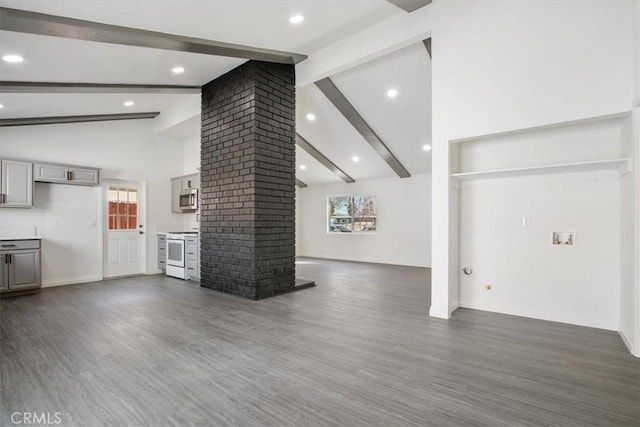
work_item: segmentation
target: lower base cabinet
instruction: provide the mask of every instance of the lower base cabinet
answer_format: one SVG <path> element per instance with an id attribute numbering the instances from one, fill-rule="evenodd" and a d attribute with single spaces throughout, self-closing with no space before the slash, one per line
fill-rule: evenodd
<path id="1" fill-rule="evenodd" d="M 190 236 L 185 239 L 185 252 L 186 266 L 188 279 L 198 282 L 200 281 L 199 251 L 199 236 Z"/>
<path id="2" fill-rule="evenodd" d="M 166 272 L 166 235 L 164 234 L 158 234 L 158 268 L 164 272 L 165 270 Z"/>
<path id="3" fill-rule="evenodd" d="M 31 240 L 6 240 L 0 242 L 0 292 L 5 293 L 41 288 L 41 283 L 40 240 L 35 239 Z"/>

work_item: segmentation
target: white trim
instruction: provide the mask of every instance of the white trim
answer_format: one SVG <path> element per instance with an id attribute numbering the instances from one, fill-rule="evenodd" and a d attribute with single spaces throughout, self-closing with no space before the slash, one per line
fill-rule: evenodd
<path id="1" fill-rule="evenodd" d="M 431 268 L 431 266 L 423 264 L 416 264 L 396 262 L 392 262 L 354 256 L 342 256 L 337 257 L 331 254 L 320 253 L 316 252 L 308 252 L 302 253 L 298 252 L 295 257 L 313 258 L 342 261 L 346 261 L 367 263 L 387 265 L 391 265 L 426 268 Z M 350 233 L 330 233 L 334 235 L 352 234 Z M 354 233 L 357 235 L 366 235 L 366 233 Z"/>
<path id="2" fill-rule="evenodd" d="M 566 183 L 581 182 L 616 181 L 620 180 L 619 172 L 615 170 L 597 170 L 599 171 L 579 172 L 570 172 L 551 174 L 504 177 L 488 179 L 478 179 L 460 180 L 460 189 L 479 188 L 502 187 L 548 184 Z"/>
<path id="3" fill-rule="evenodd" d="M 456 144 L 464 142 L 470 142 L 499 137 L 504 136 L 515 135 L 543 130 L 552 129 L 560 127 L 571 126 L 601 121 L 624 119 L 631 116 L 631 111 L 629 110 L 591 117 L 552 123 L 498 132 L 465 137 L 459 137 L 448 140 L 450 144 Z"/>
<path id="4" fill-rule="evenodd" d="M 432 317 L 444 319 L 448 320 L 451 316 L 450 315 L 449 309 L 447 307 L 437 306 L 431 305 L 430 309 L 429 310 L 429 316 Z"/>
<path id="5" fill-rule="evenodd" d="M 106 215 L 107 205 L 108 188 L 111 184 L 127 186 L 135 186 L 139 188 L 138 200 L 142 202 L 142 207 L 138 206 L 138 221 L 143 224 L 144 238 L 140 240 L 142 241 L 141 256 L 142 258 L 141 271 L 134 274 L 147 274 L 149 264 L 147 255 L 149 242 L 148 224 L 148 213 L 147 206 L 148 200 L 147 181 L 126 180 L 103 177 L 101 184 L 102 189 L 101 210 L 101 216 L 100 251 L 101 276 L 104 280 L 106 270 L 105 265 L 106 261 L 104 247 L 107 230 L 106 221 L 108 219 Z"/>
<path id="6" fill-rule="evenodd" d="M 556 174 L 573 173 L 605 170 L 612 169 L 616 171 L 616 176 L 621 177 L 631 171 L 631 159 L 627 158 L 609 159 L 605 160 L 581 162 L 523 167 L 480 171 L 455 173 L 451 174 L 452 178 L 459 180 L 484 179 L 490 179 L 529 176 Z"/>
<path id="7" fill-rule="evenodd" d="M 380 57 L 431 37 L 431 29 L 433 25 L 433 18 L 432 5 L 421 8 L 411 13 L 406 13 L 401 11 L 380 22 L 362 30 L 330 45 L 309 54 L 308 58 L 296 65 L 296 82 L 299 87 L 308 85 L 325 78 Z M 425 59 L 429 58 L 426 49 L 424 49 Z"/>
<path id="8" fill-rule="evenodd" d="M 450 304 L 449 311 L 450 315 L 456 310 L 459 308 L 460 308 L 460 304 L 458 300 L 454 301 L 453 300 Z"/>
<path id="9" fill-rule="evenodd" d="M 70 277 L 60 278 L 43 281 L 42 287 L 44 288 L 61 286 L 91 282 L 94 282 L 103 280 L 100 274 L 92 274 L 88 275 Z"/>
<path id="10" fill-rule="evenodd" d="M 640 358 L 640 352 L 634 352 L 634 348 L 631 341 L 624 331 L 623 330 L 619 330 L 618 332 L 624 343 L 632 355 L 637 358 Z"/>
<path id="11" fill-rule="evenodd" d="M 99 272 L 98 274 L 100 278 L 99 280 L 103 280 L 105 271 L 104 266 L 104 239 L 106 231 L 105 226 L 105 221 L 106 221 L 104 213 L 107 210 L 106 201 L 104 178 L 100 187 L 100 200 L 98 204 L 98 225 L 97 229 L 98 231 L 98 254 L 100 262 L 99 263 Z"/>
<path id="12" fill-rule="evenodd" d="M 602 329 L 616 331 L 618 330 L 617 319 L 607 319 L 599 317 L 587 316 L 576 316 L 571 314 L 557 313 L 544 310 L 510 306 L 506 307 L 502 306 L 496 306 L 468 300 L 460 300 L 460 306 L 466 308 L 517 316 L 557 322 L 569 324 Z"/>

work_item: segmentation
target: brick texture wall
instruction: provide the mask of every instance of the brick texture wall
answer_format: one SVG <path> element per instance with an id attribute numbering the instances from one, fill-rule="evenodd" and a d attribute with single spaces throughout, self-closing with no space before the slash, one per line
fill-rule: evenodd
<path id="1" fill-rule="evenodd" d="M 293 66 L 255 61 L 250 61 L 202 87 L 201 206 L 201 286 L 253 299 L 269 297 L 293 288 L 295 281 L 295 72 Z"/>

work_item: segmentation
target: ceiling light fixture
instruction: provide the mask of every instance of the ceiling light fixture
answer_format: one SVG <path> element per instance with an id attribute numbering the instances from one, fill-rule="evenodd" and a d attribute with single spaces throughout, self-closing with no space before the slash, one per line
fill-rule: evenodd
<path id="1" fill-rule="evenodd" d="M 298 24 L 304 21 L 304 16 L 300 15 L 294 15 L 290 17 L 289 22 L 293 24 Z"/>
<path id="2" fill-rule="evenodd" d="M 315 121 L 316 120 L 316 116 L 312 113 L 310 113 L 306 115 L 307 120 L 311 121 Z"/>
<path id="3" fill-rule="evenodd" d="M 302 170 L 306 170 L 306 166 L 304 165 L 300 165 L 300 169 Z"/>
<path id="4" fill-rule="evenodd" d="M 350 159 L 354 162 L 359 162 L 360 158 L 358 156 L 354 156 Z"/>
<path id="5" fill-rule="evenodd" d="M 184 67 L 181 67 L 180 66 L 172 68 L 172 73 L 177 74 L 181 74 L 185 71 Z"/>
<path id="6" fill-rule="evenodd" d="M 22 57 L 18 55 L 6 55 L 2 57 L 3 61 L 11 63 L 18 63 L 23 62 L 23 57 Z"/>
<path id="7" fill-rule="evenodd" d="M 4 105 L 2 104 L 0 104 L 0 109 L 3 109 L 4 107 Z"/>
<path id="8" fill-rule="evenodd" d="M 398 94 L 397 90 L 395 89 L 389 89 L 387 92 L 387 96 L 391 98 L 395 98 Z"/>
<path id="9" fill-rule="evenodd" d="M 422 146 L 423 150 L 426 151 L 431 151 L 432 147 L 430 146 L 432 145 L 426 144 Z"/>
<path id="10" fill-rule="evenodd" d="M 128 100 L 130 101 L 125 101 L 123 104 L 124 106 L 129 107 L 133 106 L 135 104 L 134 101 L 132 101 Z"/>

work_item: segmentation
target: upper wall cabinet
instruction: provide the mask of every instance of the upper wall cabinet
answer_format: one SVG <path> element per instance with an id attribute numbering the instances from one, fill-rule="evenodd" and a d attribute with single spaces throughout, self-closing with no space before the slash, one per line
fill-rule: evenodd
<path id="1" fill-rule="evenodd" d="M 29 208 L 33 206 L 33 164 L 29 162 L 9 160 L 0 160 L 0 207 L 10 207 Z"/>
<path id="2" fill-rule="evenodd" d="M 183 191 L 191 190 L 200 188 L 200 173 L 195 173 L 197 174 L 192 174 L 173 178 L 171 179 L 172 205 L 172 212 L 177 213 L 185 213 L 185 211 L 181 209 L 180 204 L 180 196 Z"/>
<path id="3" fill-rule="evenodd" d="M 66 165 L 39 163 L 35 163 L 34 179 L 38 182 L 61 183 L 67 184 L 92 186 L 99 184 L 99 169 L 87 168 Z"/>
<path id="4" fill-rule="evenodd" d="M 182 190 L 197 189 L 201 188 L 200 187 L 200 175 L 198 174 L 190 174 L 192 175 L 187 175 L 179 178 L 177 178 L 181 180 L 181 184 Z"/>

